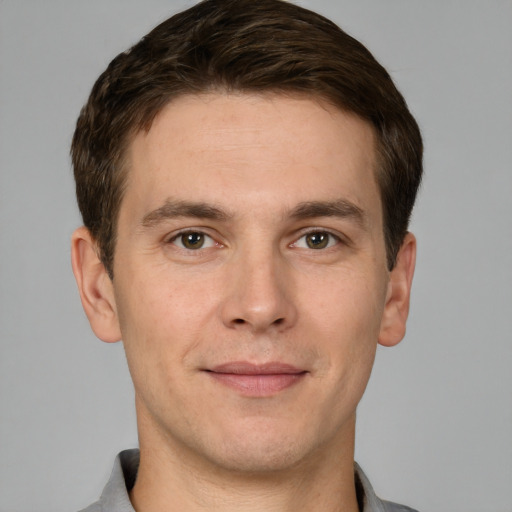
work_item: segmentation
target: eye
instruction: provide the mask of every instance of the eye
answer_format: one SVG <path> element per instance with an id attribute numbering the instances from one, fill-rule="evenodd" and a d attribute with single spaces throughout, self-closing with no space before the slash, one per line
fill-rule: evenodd
<path id="1" fill-rule="evenodd" d="M 296 242 L 292 244 L 295 247 L 311 249 L 317 250 L 329 248 L 339 243 L 340 239 L 331 233 L 324 231 L 314 231 L 306 234 L 299 238 Z"/>
<path id="2" fill-rule="evenodd" d="M 213 247 L 216 245 L 215 241 L 209 236 L 202 232 L 198 231 L 187 231 L 179 234 L 170 240 L 170 244 L 171 243 L 183 249 L 190 250 L 196 250 Z"/>

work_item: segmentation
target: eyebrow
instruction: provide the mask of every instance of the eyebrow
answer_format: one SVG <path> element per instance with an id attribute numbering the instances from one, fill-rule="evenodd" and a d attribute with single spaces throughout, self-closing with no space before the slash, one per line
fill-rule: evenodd
<path id="1" fill-rule="evenodd" d="M 291 213 L 291 217 L 298 220 L 303 219 L 307 219 L 319 217 L 329 217 L 348 218 L 353 220 L 362 227 L 366 226 L 368 221 L 366 213 L 358 206 L 352 202 L 345 199 L 339 199 L 332 201 L 314 201 L 301 203 L 294 208 Z"/>
<path id="2" fill-rule="evenodd" d="M 163 205 L 145 215 L 142 220 L 141 225 L 145 228 L 151 228 L 166 220 L 183 217 L 188 217 L 221 221 L 226 221 L 234 216 L 218 207 L 202 202 L 186 201 L 167 199 Z M 312 201 L 299 203 L 289 214 L 290 218 L 297 220 L 324 217 L 333 217 L 353 219 L 358 224 L 363 227 L 367 224 L 367 217 L 364 211 L 354 203 L 345 199 L 340 199 L 332 201 Z"/>
<path id="3" fill-rule="evenodd" d="M 143 227 L 148 228 L 153 227 L 163 221 L 170 219 L 182 217 L 190 217 L 215 220 L 224 221 L 232 216 L 220 208 L 201 202 L 180 201 L 168 199 L 162 206 L 150 212 L 144 216 L 141 223 Z"/>

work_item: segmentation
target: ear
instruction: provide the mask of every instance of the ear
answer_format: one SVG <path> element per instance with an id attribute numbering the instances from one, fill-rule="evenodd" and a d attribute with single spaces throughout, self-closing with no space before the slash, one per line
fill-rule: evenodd
<path id="1" fill-rule="evenodd" d="M 92 329 L 98 338 L 108 343 L 119 341 L 121 337 L 114 294 L 113 284 L 103 264 L 98 256 L 97 245 L 87 228 L 82 227 L 73 232 L 71 243 L 72 268 L 78 286 L 83 308 L 89 320 Z"/>
<path id="2" fill-rule="evenodd" d="M 381 345 L 386 346 L 393 346 L 399 343 L 404 337 L 406 330 L 406 323 L 409 311 L 411 289 L 415 265 L 416 255 L 416 240 L 412 232 L 407 234 L 398 253 L 396 263 L 390 274 L 384 311 L 378 340 Z"/>

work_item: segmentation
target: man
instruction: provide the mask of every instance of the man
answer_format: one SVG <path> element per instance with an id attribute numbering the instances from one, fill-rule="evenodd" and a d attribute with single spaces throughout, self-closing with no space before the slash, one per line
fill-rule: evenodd
<path id="1" fill-rule="evenodd" d="M 415 238 L 406 230 L 422 172 L 422 144 L 418 127 L 388 75 L 363 46 L 322 16 L 279 0 L 207 0 L 163 22 L 127 52 L 118 55 L 99 78 L 77 122 L 72 149 L 78 201 L 85 225 L 73 234 L 72 245 L 73 267 L 85 311 L 96 335 L 107 343 L 122 340 L 135 388 L 140 450 L 120 453 L 102 498 L 86 511 L 335 511 L 395 511 L 412 509 L 379 500 L 354 459 L 355 411 L 369 378 L 377 343 L 391 347 L 404 337 L 416 251 Z"/>

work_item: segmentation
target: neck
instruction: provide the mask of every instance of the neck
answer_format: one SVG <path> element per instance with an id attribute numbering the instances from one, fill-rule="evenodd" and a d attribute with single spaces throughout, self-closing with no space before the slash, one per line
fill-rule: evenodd
<path id="1" fill-rule="evenodd" d="M 292 466 L 274 471 L 242 472 L 222 467 L 195 454 L 186 447 L 157 435 L 148 435 L 144 425 L 139 424 L 141 458 L 136 483 L 129 495 L 136 512 L 203 512 L 207 511 L 238 512 L 268 511 L 273 512 L 337 512 L 342 511 L 357 512 L 358 508 L 355 488 L 353 463 L 355 418 L 343 434 Z"/>

